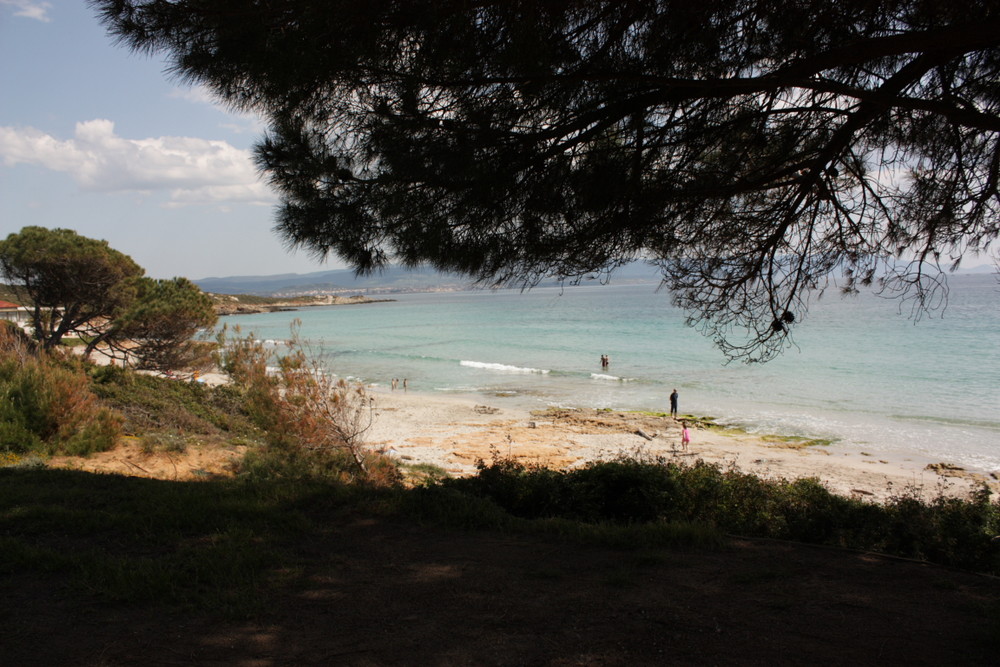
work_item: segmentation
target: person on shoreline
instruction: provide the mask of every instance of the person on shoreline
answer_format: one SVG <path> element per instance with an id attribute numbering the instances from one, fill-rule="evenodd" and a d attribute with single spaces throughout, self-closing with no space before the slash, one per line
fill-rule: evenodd
<path id="1" fill-rule="evenodd" d="M 610 361 L 608 355 L 604 354 L 605 355 L 601 355 L 601 365 L 603 369 L 607 369 L 609 365 Z"/>
<path id="2" fill-rule="evenodd" d="M 669 398 L 670 402 L 670 413 L 673 418 L 677 420 L 678 410 L 678 402 L 679 396 L 676 387 L 671 394 Z"/>
<path id="3" fill-rule="evenodd" d="M 683 453 L 687 453 L 689 444 L 691 439 L 689 428 L 686 422 L 682 422 L 681 443 Z"/>

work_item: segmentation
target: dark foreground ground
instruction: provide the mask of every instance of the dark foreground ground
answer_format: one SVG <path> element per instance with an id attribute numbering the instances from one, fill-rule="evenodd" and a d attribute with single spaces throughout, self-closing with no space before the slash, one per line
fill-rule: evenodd
<path id="1" fill-rule="evenodd" d="M 354 520 L 295 548 L 294 578 L 253 621 L 233 621 L 139 605 L 107 603 L 70 588 L 56 575 L 0 573 L 0 665 L 644 665 L 685 664 L 938 665 L 999 664 L 1000 580 L 890 558 L 769 541 L 737 540 L 721 551 L 627 551 L 586 547 L 557 539 L 425 529 L 370 520 Z"/>

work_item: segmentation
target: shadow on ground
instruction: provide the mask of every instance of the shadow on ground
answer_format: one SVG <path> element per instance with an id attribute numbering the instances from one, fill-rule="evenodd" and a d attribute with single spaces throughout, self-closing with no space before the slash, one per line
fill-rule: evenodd
<path id="1" fill-rule="evenodd" d="M 903 665 L 994 664 L 1000 613 L 1000 580 L 903 560 L 779 542 L 735 539 L 718 551 L 660 549 L 631 551 L 583 546 L 554 538 L 445 530 L 352 516 L 285 540 L 276 560 L 267 565 L 268 602 L 248 619 L 222 618 L 172 605 L 109 601 L 106 595 L 80 590 L 70 573 L 0 566 L 1 665 L 402 665 L 898 664 Z M 1 507 L 0 540 L 24 509 L 8 500 Z M 85 534 L 67 538 L 66 549 L 84 547 Z M 93 499 L 95 507 L 118 501 L 109 482 L 110 500 Z M 113 546 L 113 533 L 99 531 L 102 544 Z"/>

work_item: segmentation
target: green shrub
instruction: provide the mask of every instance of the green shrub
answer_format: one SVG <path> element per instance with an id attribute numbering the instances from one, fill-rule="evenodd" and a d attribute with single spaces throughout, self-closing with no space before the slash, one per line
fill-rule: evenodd
<path id="1" fill-rule="evenodd" d="M 250 450 L 244 457 L 237 472 L 238 476 L 247 481 L 255 483 L 265 483 L 275 481 L 332 481 L 340 484 L 385 487 L 398 485 L 401 480 L 401 474 L 394 460 L 374 452 L 365 452 L 365 472 L 356 467 L 352 454 L 339 449 L 311 451 L 298 447 L 285 447 L 267 446 Z"/>
<path id="2" fill-rule="evenodd" d="M 140 437 L 141 446 L 144 453 L 150 454 L 156 452 L 166 452 L 179 454 L 183 453 L 187 450 L 188 442 L 184 434 L 175 432 L 163 431 L 146 433 Z"/>
<path id="3" fill-rule="evenodd" d="M 211 387 L 199 382 L 184 382 L 113 367 L 106 366 L 93 368 L 90 373 L 93 383 L 93 390 L 105 403 L 123 415 L 125 419 L 124 429 L 127 434 L 139 436 L 151 430 L 163 430 L 208 435 L 222 433 L 249 435 L 256 430 L 243 410 L 238 391 L 231 387 Z"/>
<path id="4" fill-rule="evenodd" d="M 569 489 L 568 496 L 572 498 L 571 507 L 573 516 L 586 521 L 612 521 L 622 523 L 644 522 L 674 518 L 677 501 L 676 468 L 669 465 L 653 464 L 626 458 L 620 458 L 613 461 L 591 464 L 569 473 L 567 480 Z"/>
<path id="5" fill-rule="evenodd" d="M 399 465 L 400 471 L 409 486 L 424 486 L 437 483 L 450 477 L 450 474 L 443 468 L 437 465 L 428 463 L 411 463 L 401 462 Z"/>
<path id="6" fill-rule="evenodd" d="M 45 356 L 21 355 L 0 351 L 0 449 L 17 453 L 34 452 L 48 454 L 56 453 L 78 455 L 110 449 L 120 432 L 121 418 L 100 404 L 90 388 L 88 378 L 76 369 Z"/>
<path id="7" fill-rule="evenodd" d="M 16 414 L 16 408 L 12 405 L 8 407 L 0 407 L 0 451 L 9 452 L 13 454 L 20 454 L 31 451 L 40 451 L 44 450 L 42 441 L 38 434 L 31 432 L 26 425 L 20 415 Z"/>
<path id="8" fill-rule="evenodd" d="M 444 484 L 490 499 L 512 515 L 525 518 L 536 518 L 559 516 L 565 513 L 564 501 L 566 473 L 535 465 L 525 465 L 511 458 L 495 458 L 489 466 L 480 460 L 476 477 L 445 480 Z"/>
<path id="9" fill-rule="evenodd" d="M 528 519 L 565 519 L 593 524 L 636 525 L 700 525 L 743 536 L 775 538 L 877 551 L 997 574 L 1000 570 L 1000 551 L 992 540 L 1000 531 L 1000 501 L 992 501 L 986 487 L 963 499 L 939 497 L 927 503 L 912 493 L 902 494 L 882 504 L 834 495 L 816 479 L 770 480 L 699 461 L 691 465 L 623 458 L 593 463 L 571 471 L 556 471 L 499 458 L 488 464 L 481 464 L 475 477 L 441 481 L 442 487 L 492 503 L 513 516 Z"/>

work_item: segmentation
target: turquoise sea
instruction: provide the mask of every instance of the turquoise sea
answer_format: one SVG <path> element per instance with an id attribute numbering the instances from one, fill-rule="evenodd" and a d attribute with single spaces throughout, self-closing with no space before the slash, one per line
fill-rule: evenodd
<path id="1" fill-rule="evenodd" d="M 502 408 L 504 404 L 543 408 L 549 405 L 667 411 L 670 390 L 678 389 L 682 413 L 714 416 L 723 422 L 758 432 L 834 439 L 834 450 L 864 452 L 883 459 L 950 462 L 981 471 L 1000 471 L 1000 284 L 993 274 L 950 275 L 948 307 L 914 322 L 907 304 L 869 294 L 846 298 L 834 293 L 814 302 L 795 334 L 795 345 L 777 359 L 762 365 L 728 364 L 710 340 L 684 324 L 684 313 L 670 305 L 669 295 L 652 285 L 595 285 L 575 287 L 392 295 L 393 302 L 303 309 L 299 311 L 228 317 L 224 321 L 272 342 L 287 339 L 292 318 L 301 318 L 301 335 L 336 374 L 387 388 L 392 378 L 407 379 L 410 391 L 461 394 Z M 610 355 L 610 368 L 601 369 L 601 354 Z"/>

